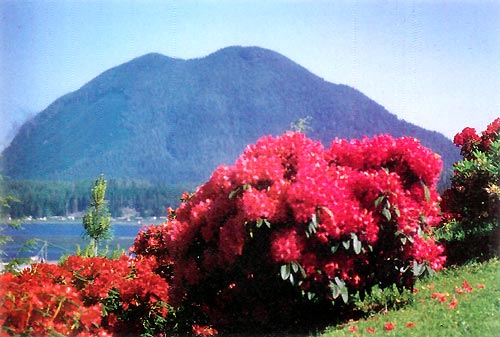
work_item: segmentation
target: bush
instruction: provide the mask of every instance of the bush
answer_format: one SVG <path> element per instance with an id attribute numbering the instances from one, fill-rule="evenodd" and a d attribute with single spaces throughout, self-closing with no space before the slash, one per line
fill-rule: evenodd
<path id="1" fill-rule="evenodd" d="M 18 275 L 7 273 L 0 275 L 3 295 L 0 301 L 0 318 L 1 332 L 8 335 L 39 336 L 100 336 L 149 335 L 162 331 L 166 326 L 168 286 L 164 279 L 152 272 L 156 263 L 154 258 L 144 259 L 130 259 L 124 256 L 117 260 L 110 260 L 100 257 L 84 258 L 77 256 L 71 256 L 60 266 L 49 264 L 35 264 Z"/>
<path id="2" fill-rule="evenodd" d="M 454 141 L 457 146 L 461 147 L 462 160 L 454 164 L 454 174 L 451 180 L 451 188 L 445 191 L 443 198 L 443 210 L 448 213 L 443 227 L 436 231 L 436 235 L 445 243 L 449 259 L 447 263 L 463 263 L 470 259 L 487 259 L 499 254 L 500 245 L 498 241 L 500 236 L 499 226 L 500 212 L 500 118 L 496 118 L 479 137 L 473 128 L 466 128 L 455 136 Z"/>
<path id="3" fill-rule="evenodd" d="M 440 158 L 413 138 L 395 139 L 385 136 L 353 141 L 335 140 L 328 150 L 299 133 L 289 132 L 278 138 L 266 137 L 249 146 L 233 166 L 221 166 L 213 174 L 208 182 L 198 188 L 194 194 L 184 196 L 180 208 L 170 213 L 168 223 L 142 231 L 136 240 L 134 251 L 138 256 L 156 256 L 161 266 L 156 270 L 172 284 L 170 295 L 174 304 L 193 312 L 196 321 L 203 323 L 203 317 L 216 326 L 231 329 L 270 327 L 283 329 L 315 312 L 327 310 L 332 304 L 339 305 L 355 293 L 363 294 L 376 285 L 381 289 L 395 285 L 400 289 L 412 287 L 415 276 L 426 270 L 439 270 L 444 264 L 443 248 L 431 237 L 431 228 L 440 223 L 439 197 L 435 189 L 441 166 Z"/>

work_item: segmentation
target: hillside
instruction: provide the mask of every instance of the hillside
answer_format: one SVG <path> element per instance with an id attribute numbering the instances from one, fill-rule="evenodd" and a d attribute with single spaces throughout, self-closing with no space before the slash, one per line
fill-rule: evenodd
<path id="1" fill-rule="evenodd" d="M 203 182 L 217 166 L 223 163 L 232 164 L 247 145 L 268 134 L 278 135 L 290 128 L 290 123 L 310 115 L 312 131 L 307 134 L 328 146 L 334 137 L 354 138 L 384 133 L 415 136 L 424 144 L 440 154 L 448 168 L 458 157 L 458 151 L 449 139 L 436 132 L 428 131 L 399 119 L 383 107 L 355 89 L 345 85 L 329 83 L 284 56 L 272 51 L 255 47 L 229 47 L 202 58 L 188 60 L 174 59 L 158 54 L 148 54 L 106 71 L 76 91 L 63 96 L 22 126 L 12 143 L 2 153 L 2 174 L 14 179 L 49 180 L 76 180 L 93 178 L 103 171 L 109 178 L 137 179 L 166 183 Z"/>

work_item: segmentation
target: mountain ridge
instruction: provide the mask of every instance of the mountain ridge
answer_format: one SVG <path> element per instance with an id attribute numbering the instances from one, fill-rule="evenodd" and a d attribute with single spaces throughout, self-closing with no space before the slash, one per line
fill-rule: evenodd
<path id="1" fill-rule="evenodd" d="M 290 124 L 300 118 L 312 116 L 310 138 L 322 141 L 326 148 L 335 137 L 351 139 L 388 133 L 396 137 L 404 135 L 413 136 L 421 140 L 422 144 L 441 154 L 447 168 L 458 158 L 458 152 L 449 139 L 435 131 L 429 131 L 402 120 L 359 91 L 346 85 L 330 83 L 279 53 L 258 47 L 225 47 L 204 57 L 186 60 L 151 52 L 105 71 L 78 89 L 59 98 L 28 122 L 23 125 L 10 145 L 2 152 L 1 173 L 14 179 L 69 180 L 93 178 L 102 172 L 112 178 L 144 179 L 169 183 L 203 182 L 218 165 L 232 163 L 248 144 L 265 135 L 278 135 L 290 128 Z"/>

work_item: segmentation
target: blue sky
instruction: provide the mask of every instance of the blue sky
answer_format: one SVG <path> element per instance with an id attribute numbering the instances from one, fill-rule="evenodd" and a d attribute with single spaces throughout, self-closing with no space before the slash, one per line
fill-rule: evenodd
<path id="1" fill-rule="evenodd" d="M 482 131 L 500 112 L 500 1 L 379 1 L 375 0 L 339 1 L 237 1 L 170 1 L 84 0 L 26 1 L 0 0 L 0 148 L 5 146 L 5 138 L 12 123 L 20 123 L 30 114 L 40 112 L 61 95 L 76 90 L 105 70 L 150 52 L 186 59 L 205 56 L 221 48 L 232 45 L 258 46 L 278 51 L 329 82 L 346 84 L 355 87 L 399 117 L 415 124 L 443 133 L 450 138 L 468 125 Z"/>

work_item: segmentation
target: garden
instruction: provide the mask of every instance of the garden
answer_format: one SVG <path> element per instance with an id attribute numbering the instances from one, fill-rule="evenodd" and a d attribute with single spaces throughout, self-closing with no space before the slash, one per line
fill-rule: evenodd
<path id="1" fill-rule="evenodd" d="M 185 192 L 177 209 L 167 209 L 168 219 L 164 224 L 147 226 L 138 235 L 128 254 L 112 257 L 99 256 L 96 243 L 94 251 L 68 256 L 56 264 L 34 264 L 21 271 L 0 274 L 3 295 L 0 301 L 0 336 L 125 336 L 302 335 L 306 336 L 419 335 L 429 334 L 439 336 L 488 335 L 498 332 L 500 313 L 500 289 L 495 280 L 500 272 L 499 254 L 500 240 L 500 121 L 498 117 L 479 135 L 470 127 L 455 136 L 454 142 L 460 148 L 463 159 L 455 164 L 450 188 L 441 194 L 435 189 L 442 167 L 440 157 L 411 137 L 394 138 L 384 135 L 356 140 L 335 139 L 328 149 L 299 132 L 289 132 L 277 137 L 264 137 L 248 147 L 232 166 L 219 166 L 208 180 L 193 193 Z"/>

